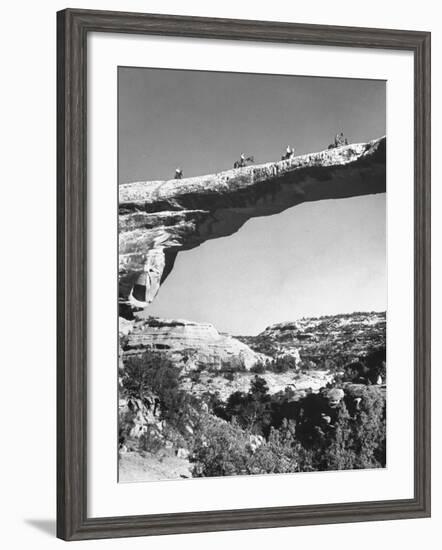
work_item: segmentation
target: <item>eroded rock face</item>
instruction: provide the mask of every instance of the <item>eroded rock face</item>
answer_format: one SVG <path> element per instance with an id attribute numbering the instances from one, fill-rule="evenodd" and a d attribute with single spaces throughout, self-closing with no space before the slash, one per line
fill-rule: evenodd
<path id="1" fill-rule="evenodd" d="M 151 429 L 158 433 L 162 433 L 163 425 L 160 414 L 159 401 L 153 396 L 144 396 L 143 399 L 132 397 L 119 399 L 119 445 L 121 449 L 125 445 L 127 451 L 129 442 L 138 440 Z"/>
<path id="2" fill-rule="evenodd" d="M 151 317 L 135 321 L 124 345 L 123 360 L 129 356 L 141 354 L 148 349 L 159 352 L 165 355 L 185 371 L 201 368 L 219 370 L 225 365 L 237 366 L 238 370 L 244 368 L 248 370 L 259 362 L 268 358 L 264 355 L 253 351 L 245 344 L 233 337 L 218 332 L 213 325 L 204 323 L 197 323 L 184 320 L 170 320 Z"/>
<path id="3" fill-rule="evenodd" d="M 341 354 L 343 358 L 343 363 L 350 362 L 366 355 L 374 349 L 385 348 L 386 342 L 386 312 L 354 312 L 356 313 L 324 316 L 315 318 L 305 318 L 294 321 L 275 324 L 268 327 L 257 336 L 238 337 L 256 351 L 270 354 L 274 356 L 298 353 L 302 361 L 309 363 L 314 367 L 324 364 L 332 351 L 334 355 Z"/>
<path id="4" fill-rule="evenodd" d="M 386 139 L 382 138 L 366 143 L 349 145 L 344 147 L 296 157 L 282 161 L 250 166 L 209 175 L 178 180 L 137 182 L 120 185 L 119 192 L 119 290 L 121 308 L 145 308 L 154 298 L 173 266 L 178 251 L 191 249 L 208 240 L 233 234 L 250 218 L 275 214 L 295 205 L 308 201 L 342 198 L 385 192 L 386 180 L 385 164 L 386 150 Z"/>

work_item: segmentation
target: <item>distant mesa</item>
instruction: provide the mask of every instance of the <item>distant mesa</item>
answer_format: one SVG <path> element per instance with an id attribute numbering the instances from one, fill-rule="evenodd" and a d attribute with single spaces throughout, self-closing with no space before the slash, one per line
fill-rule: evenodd
<path id="1" fill-rule="evenodd" d="M 352 197 L 386 192 L 386 137 L 365 143 L 355 144 L 259 165 L 254 165 L 203 176 L 165 181 L 149 181 L 123 184 L 119 186 L 119 292 L 120 314 L 129 318 L 133 309 L 144 309 L 155 297 L 162 283 L 171 272 L 178 252 L 192 249 L 209 240 L 234 234 L 248 219 L 276 214 L 303 202 Z"/>

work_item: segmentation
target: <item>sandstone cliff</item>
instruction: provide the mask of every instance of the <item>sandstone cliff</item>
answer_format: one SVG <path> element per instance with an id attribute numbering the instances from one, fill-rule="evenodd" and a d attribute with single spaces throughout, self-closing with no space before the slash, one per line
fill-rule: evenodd
<path id="1" fill-rule="evenodd" d="M 127 336 L 124 346 L 123 361 L 132 355 L 141 354 L 148 349 L 165 355 L 184 371 L 189 371 L 197 369 L 218 370 L 225 366 L 234 367 L 238 370 L 244 369 L 248 370 L 259 362 L 268 358 L 264 355 L 254 351 L 246 344 L 229 335 L 219 333 L 212 324 L 204 323 L 199 323 L 183 320 L 171 320 L 149 317 L 150 318 L 136 320 Z"/>
<path id="2" fill-rule="evenodd" d="M 144 308 L 153 300 L 164 280 L 170 272 L 179 251 L 191 249 L 208 240 L 233 234 L 250 218 L 275 214 L 306 201 L 341 198 L 385 192 L 386 180 L 385 167 L 386 139 L 382 138 L 366 143 L 349 145 L 344 147 L 296 157 L 283 161 L 250 166 L 209 175 L 178 180 L 137 182 L 119 185 L 119 293 L 121 307 Z"/>

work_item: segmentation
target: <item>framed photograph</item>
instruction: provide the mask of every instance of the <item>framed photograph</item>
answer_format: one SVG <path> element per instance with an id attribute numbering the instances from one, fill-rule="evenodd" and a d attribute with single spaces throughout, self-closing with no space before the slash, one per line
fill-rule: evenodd
<path id="1" fill-rule="evenodd" d="M 430 515 L 430 33 L 408 31 L 67 9 L 58 13 L 58 154 L 58 330 L 57 437 L 58 537 L 72 540 L 426 517 Z"/>

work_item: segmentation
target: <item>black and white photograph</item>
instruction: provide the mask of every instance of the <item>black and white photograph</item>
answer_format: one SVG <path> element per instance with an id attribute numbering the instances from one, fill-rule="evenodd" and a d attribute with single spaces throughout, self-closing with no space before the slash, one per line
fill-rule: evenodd
<path id="1" fill-rule="evenodd" d="M 386 468 L 386 303 L 386 81 L 127 67 L 118 67 L 119 257 L 118 473 L 120 483 L 209 477 Z"/>
<path id="2" fill-rule="evenodd" d="M 293 548 L 354 550 L 435 548 L 442 535 L 442 501 L 440 463 L 442 459 L 442 400 L 436 398 L 442 383 L 442 291 L 442 163 L 430 152 L 442 149 L 441 98 L 442 86 L 442 25 L 440 3 L 430 0 L 400 6 L 380 0 L 357 6 L 354 1 L 274 2 L 178 0 L 97 0 L 93 3 L 25 2 L 3 5 L 2 53 L 3 206 L 3 354 L 2 546 L 7 550 L 59 550 L 65 541 L 95 549 L 202 550 Z"/>

